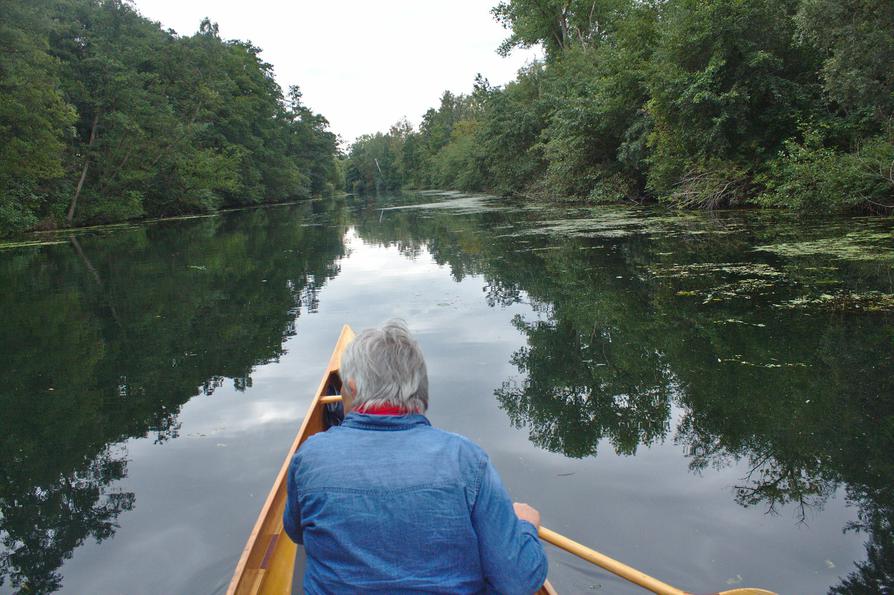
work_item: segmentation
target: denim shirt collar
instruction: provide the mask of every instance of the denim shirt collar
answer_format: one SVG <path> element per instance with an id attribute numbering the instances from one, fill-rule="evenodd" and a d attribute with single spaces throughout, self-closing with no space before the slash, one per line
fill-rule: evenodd
<path id="1" fill-rule="evenodd" d="M 341 425 L 347 427 L 368 430 L 391 431 L 398 431 L 411 429 L 420 426 L 431 426 L 430 422 L 424 415 L 416 413 L 404 415 L 380 415 L 360 413 L 351 411 L 344 419 Z"/>

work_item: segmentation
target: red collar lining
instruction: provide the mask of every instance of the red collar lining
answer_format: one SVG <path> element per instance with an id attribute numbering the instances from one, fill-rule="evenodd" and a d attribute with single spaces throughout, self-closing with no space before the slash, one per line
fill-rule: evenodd
<path id="1" fill-rule="evenodd" d="M 387 405 L 372 405 L 362 406 L 355 411 L 359 413 L 375 415 L 406 415 L 410 412 L 406 409 L 401 407 L 385 404 Z"/>

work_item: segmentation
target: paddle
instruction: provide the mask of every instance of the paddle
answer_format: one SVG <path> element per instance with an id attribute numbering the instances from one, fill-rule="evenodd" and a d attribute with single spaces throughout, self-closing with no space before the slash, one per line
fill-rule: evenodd
<path id="1" fill-rule="evenodd" d="M 658 580 L 635 569 L 546 528 L 541 526 L 539 530 L 540 538 L 560 548 L 642 587 L 659 595 L 690 595 L 690 594 Z M 753 588 L 738 588 L 719 592 L 714 595 L 777 595 L 767 590 Z"/>

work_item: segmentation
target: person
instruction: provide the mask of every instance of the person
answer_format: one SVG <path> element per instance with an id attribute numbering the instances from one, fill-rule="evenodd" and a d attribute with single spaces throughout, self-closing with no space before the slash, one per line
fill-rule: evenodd
<path id="1" fill-rule="evenodd" d="M 390 321 L 381 327 L 362 331 L 344 350 L 340 365 L 343 398 L 353 405 L 341 424 L 309 438 L 296 453 L 288 470 L 284 529 L 293 541 L 306 547 L 304 587 L 306 593 L 356 593 L 360 592 L 415 593 L 483 593 L 532 594 L 539 589 L 547 577 L 547 559 L 537 535 L 540 513 L 525 503 L 512 503 L 492 463 L 482 449 L 467 438 L 432 427 L 425 415 L 429 401 L 427 372 L 422 352 L 403 321 Z"/>

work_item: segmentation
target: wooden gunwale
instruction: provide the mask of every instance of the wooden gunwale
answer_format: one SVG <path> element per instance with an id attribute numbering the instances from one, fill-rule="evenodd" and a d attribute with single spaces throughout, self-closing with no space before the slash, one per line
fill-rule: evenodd
<path id="1" fill-rule="evenodd" d="M 258 593 L 290 593 L 297 547 L 283 532 L 282 519 L 286 496 L 286 477 L 291 460 L 300 445 L 311 435 L 325 429 L 323 425 L 323 405 L 341 400 L 339 395 L 323 395 L 338 372 L 341 353 L 346 345 L 354 338 L 354 333 L 348 325 L 344 325 L 340 335 L 307 413 L 282 465 L 246 544 L 227 590 L 227 595 L 254 595 Z M 347 411 L 350 404 L 345 402 Z"/>

